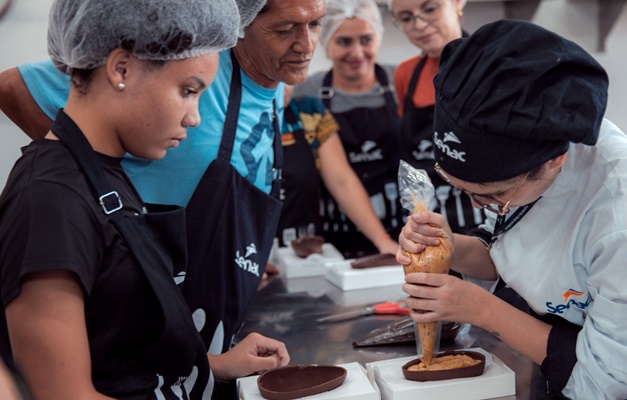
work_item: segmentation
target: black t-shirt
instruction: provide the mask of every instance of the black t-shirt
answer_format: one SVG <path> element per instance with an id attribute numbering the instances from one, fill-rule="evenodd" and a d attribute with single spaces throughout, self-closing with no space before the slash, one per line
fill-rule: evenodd
<path id="1" fill-rule="evenodd" d="M 0 344 L 4 360 L 11 360 L 4 308 L 19 294 L 21 277 L 32 272 L 63 270 L 74 272 L 81 282 L 85 297 L 85 313 L 92 363 L 92 377 L 95 387 L 123 378 L 124 366 L 146 351 L 159 351 L 151 348 L 162 331 L 164 323 L 163 312 L 151 287 L 125 242 L 103 211 L 70 153 L 61 142 L 42 139 L 33 142 L 23 150 L 23 155 L 14 166 L 0 199 L 0 284 L 2 307 L 0 322 Z M 119 159 L 98 154 L 111 187 L 119 193 L 125 213 L 144 213 L 143 204 L 123 170 Z M 155 370 L 155 381 L 138 383 L 136 395 L 145 391 L 147 399 L 157 383 Z"/>

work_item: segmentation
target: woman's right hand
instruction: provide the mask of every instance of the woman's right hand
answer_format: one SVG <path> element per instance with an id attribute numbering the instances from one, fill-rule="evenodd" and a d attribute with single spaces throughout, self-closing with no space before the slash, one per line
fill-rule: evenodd
<path id="1" fill-rule="evenodd" d="M 288 364 L 291 359 L 284 343 L 264 336 L 257 333 L 251 333 L 225 353 L 218 355 L 208 355 L 211 369 L 216 380 L 227 381 L 247 376 L 262 371 L 284 366 Z"/>
<path id="2" fill-rule="evenodd" d="M 399 236 L 399 247 L 396 254 L 397 261 L 404 265 L 410 262 L 409 258 L 403 252 L 415 253 L 419 253 L 423 251 L 427 245 L 437 246 L 439 242 L 438 238 L 446 234 L 453 243 L 453 235 L 451 229 L 446 220 L 442 215 L 434 212 L 426 211 L 420 211 L 409 216 Z"/>

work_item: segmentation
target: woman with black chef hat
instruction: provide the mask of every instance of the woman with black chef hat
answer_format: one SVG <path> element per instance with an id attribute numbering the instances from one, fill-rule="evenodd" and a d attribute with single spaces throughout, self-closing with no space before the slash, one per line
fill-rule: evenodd
<path id="1" fill-rule="evenodd" d="M 499 21 L 482 27 L 469 37 L 456 40 L 445 47 L 435 79 L 436 98 L 433 134 L 436 159 L 435 169 L 442 178 L 468 195 L 475 207 L 485 209 L 487 216 L 483 239 L 455 234 L 440 213 L 422 212 L 410 216 L 399 239 L 403 249 L 412 253 L 420 252 L 445 232 L 455 244 L 452 268 L 466 276 L 503 281 L 527 300 L 533 315 L 521 312 L 483 289 L 452 276 L 416 273 L 408 275 L 403 289 L 409 294 L 408 307 L 427 312 L 410 314 L 417 323 L 443 319 L 473 324 L 497 335 L 500 339 L 541 366 L 549 388 L 569 399 L 627 399 L 627 292 L 624 287 L 627 277 L 627 136 L 604 116 L 607 100 L 608 78 L 603 68 L 578 45 L 527 21 Z M 405 264 L 410 260 L 399 250 L 396 259 Z"/>

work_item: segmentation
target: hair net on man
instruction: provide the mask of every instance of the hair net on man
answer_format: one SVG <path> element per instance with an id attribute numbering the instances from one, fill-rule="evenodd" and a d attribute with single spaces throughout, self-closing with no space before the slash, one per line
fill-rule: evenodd
<path id="1" fill-rule="evenodd" d="M 236 43 L 240 17 L 235 0 L 154 0 L 130 2 L 126 0 L 55 0 L 50 11 L 48 35 L 48 52 L 55 65 L 60 71 L 68 74 L 74 69 L 92 69 L 104 64 L 111 51 L 119 47 L 124 48 L 141 60 L 163 61 L 188 58 L 218 51 L 231 47 Z"/>
<path id="2" fill-rule="evenodd" d="M 267 0 L 234 0 L 237 4 L 241 18 L 241 22 L 240 26 L 243 28 L 251 24 L 252 22 L 257 16 L 261 10 L 266 4 Z"/>
<path id="3" fill-rule="evenodd" d="M 239 9 L 239 12 L 241 17 L 241 21 L 239 29 L 239 38 L 244 38 L 244 29 L 251 24 L 266 4 L 267 0 L 235 0 Z"/>
<path id="4" fill-rule="evenodd" d="M 380 37 L 383 35 L 383 26 L 381 14 L 377 4 L 374 0 L 328 0 L 326 7 L 326 14 L 323 19 L 319 39 L 325 49 L 331 37 L 347 19 L 356 18 L 370 23 Z"/>

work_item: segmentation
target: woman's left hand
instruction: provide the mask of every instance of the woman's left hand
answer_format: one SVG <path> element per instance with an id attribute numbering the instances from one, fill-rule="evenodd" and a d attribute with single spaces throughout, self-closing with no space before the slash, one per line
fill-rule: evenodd
<path id="1" fill-rule="evenodd" d="M 264 336 L 257 333 L 251 333 L 227 352 L 220 355 L 209 355 L 210 366 L 216 380 L 227 381 L 247 376 L 259 372 L 287 365 L 290 361 L 290 357 L 284 343 Z"/>
<path id="2" fill-rule="evenodd" d="M 279 268 L 275 265 L 269 262 L 268 262 L 265 269 L 264 273 L 263 273 L 259 284 L 257 289 L 258 291 L 266 287 L 271 281 L 271 277 L 276 275 L 280 273 L 280 272 Z"/>

